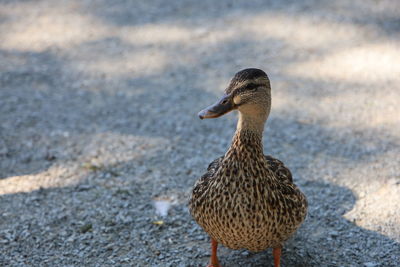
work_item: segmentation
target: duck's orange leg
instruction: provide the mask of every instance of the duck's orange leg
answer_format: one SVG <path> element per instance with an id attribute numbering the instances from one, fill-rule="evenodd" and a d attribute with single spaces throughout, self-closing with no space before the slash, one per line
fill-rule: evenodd
<path id="1" fill-rule="evenodd" d="M 281 253 L 282 247 L 276 247 L 278 248 L 273 248 L 274 265 L 274 267 L 280 267 L 280 263 Z"/>
<path id="2" fill-rule="evenodd" d="M 219 264 L 217 254 L 217 252 L 218 242 L 211 238 L 211 253 L 210 264 L 206 267 L 222 267 Z"/>

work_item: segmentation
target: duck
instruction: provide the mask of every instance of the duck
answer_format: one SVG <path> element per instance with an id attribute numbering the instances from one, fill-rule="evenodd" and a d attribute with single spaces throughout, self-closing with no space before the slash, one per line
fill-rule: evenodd
<path id="1" fill-rule="evenodd" d="M 217 255 L 217 246 L 221 244 L 231 249 L 246 249 L 253 252 L 259 252 L 272 247 L 274 267 L 280 267 L 283 244 L 296 232 L 305 219 L 308 205 L 306 197 L 293 182 L 291 171 L 279 160 L 268 155 L 264 155 L 263 148 L 263 136 L 264 126 L 271 111 L 271 90 L 270 81 L 267 75 L 263 70 L 255 68 L 249 68 L 237 72 L 231 80 L 222 97 L 218 102 L 204 109 L 198 113 L 200 119 L 217 118 L 232 111 L 237 110 L 239 114 L 236 130 L 229 148 L 225 154 L 210 163 L 205 174 L 200 177 L 194 185 L 189 200 L 189 210 L 193 218 L 210 237 L 211 241 L 211 254 L 210 261 L 207 267 L 220 267 Z"/>

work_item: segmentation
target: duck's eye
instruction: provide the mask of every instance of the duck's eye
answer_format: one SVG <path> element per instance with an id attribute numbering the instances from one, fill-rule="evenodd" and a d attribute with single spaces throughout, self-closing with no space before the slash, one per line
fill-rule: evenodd
<path id="1" fill-rule="evenodd" d="M 249 91 L 253 91 L 257 90 L 258 86 L 259 85 L 254 84 L 250 84 L 246 86 L 246 90 Z"/>

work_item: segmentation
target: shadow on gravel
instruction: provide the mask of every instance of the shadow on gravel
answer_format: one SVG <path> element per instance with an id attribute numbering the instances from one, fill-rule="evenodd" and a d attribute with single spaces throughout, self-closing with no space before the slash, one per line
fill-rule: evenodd
<path id="1" fill-rule="evenodd" d="M 310 207 L 308 217 L 296 235 L 287 242 L 284 247 L 282 263 L 285 266 L 361 266 L 368 262 L 374 263 L 378 266 L 391 266 L 390 263 L 399 256 L 396 255 L 400 248 L 400 243 L 394 241 L 378 233 L 361 228 L 343 218 L 342 215 L 351 210 L 356 200 L 351 191 L 346 188 L 327 183 L 319 182 L 310 182 L 303 184 L 303 188 L 308 198 Z M 273 259 L 271 250 L 259 253 L 250 253 L 246 251 L 234 251 L 227 249 L 223 249 L 221 254 L 222 262 L 226 266 L 272 266 Z M 380 250 L 379 245 L 383 243 L 387 243 L 391 244 L 390 249 L 383 254 Z M 365 255 L 369 256 L 367 262 Z"/>
<path id="2" fill-rule="evenodd" d="M 95 74 L 76 68 L 77 63 L 88 63 L 95 65 L 102 60 L 111 62 L 117 57 L 123 58 L 124 54 L 107 54 L 109 46 L 116 46 L 121 51 L 137 53 L 149 47 L 145 45 L 132 45 L 112 36 L 78 45 L 74 49 L 86 56 L 76 62 L 62 57 L 56 51 L 48 50 L 44 52 L 1 50 L 0 54 L 12 63 L 0 75 L 0 84 L 3 90 L 2 99 L 6 104 L 1 108 L 0 145 L 1 169 L 0 178 L 19 175 L 38 173 L 50 167 L 54 160 L 64 160 L 51 149 L 63 139 L 101 132 L 110 132 L 147 137 L 161 137 L 175 140 L 174 147 L 192 145 L 189 139 L 191 132 L 217 130 L 220 140 L 217 148 L 222 154 L 229 141 L 234 123 L 229 119 L 229 131 L 222 121 L 203 124 L 193 122 L 196 112 L 218 97 L 210 94 L 198 86 L 205 78 L 201 72 L 209 72 L 209 63 L 222 61 L 226 64 L 234 63 L 232 59 L 222 57 L 224 51 L 243 47 L 245 52 L 251 51 L 255 44 L 253 39 L 239 37 L 211 47 L 213 52 L 194 59 L 199 68 L 194 71 L 189 66 L 173 62 L 174 56 L 180 55 L 176 51 L 186 52 L 177 41 L 164 48 L 172 55 L 167 64 L 151 74 L 137 75 L 131 77 L 126 73 L 115 79 L 110 79 L 106 76 L 119 76 L 107 73 Z M 178 7 L 166 5 L 161 1 L 156 1 L 147 7 L 162 6 L 163 14 L 150 11 L 142 13 L 139 2 L 114 1 L 109 8 L 103 9 L 89 4 L 81 7 L 83 11 L 87 11 L 109 24 L 121 26 L 155 24 L 183 24 L 179 17 L 193 16 L 193 22 L 197 18 L 212 16 L 228 16 L 234 9 L 230 3 L 216 3 L 186 2 Z M 365 143 L 373 144 L 376 140 L 354 139 L 350 145 L 345 141 L 353 138 L 353 132 L 345 133 L 339 137 L 321 125 L 305 124 L 294 119 L 272 117 L 269 122 L 273 131 L 282 125 L 288 126 L 294 131 L 277 131 L 271 143 L 292 142 L 300 152 L 306 150 L 313 155 L 320 146 L 334 146 L 335 150 L 330 149 L 317 151 L 333 157 L 342 157 L 357 162 L 371 155 L 377 155 L 385 150 L 376 145 L 375 149 L 364 151 Z M 263 12 L 286 12 L 286 6 L 296 7 L 296 13 L 308 15 L 312 7 L 322 8 L 322 4 L 310 6 L 306 1 L 298 6 L 294 5 L 295 1 L 288 1 L 278 4 L 273 0 L 268 3 L 262 2 L 253 5 L 239 4 L 242 14 L 252 15 Z M 377 26 L 388 27 L 393 31 L 398 29 L 390 26 L 396 21 L 389 13 L 387 17 L 379 17 L 371 11 L 368 22 Z M 204 135 L 205 140 L 196 140 L 192 152 L 194 157 L 203 155 L 201 149 L 208 135 Z M 315 134 L 302 136 L 302 129 L 311 127 Z M 283 44 L 282 40 L 267 37 L 267 43 Z M 296 92 L 301 97 L 308 93 L 314 97 L 319 97 L 316 92 Z M 397 142 L 389 137 L 384 145 L 390 147 Z M 324 87 L 324 81 L 314 81 L 319 88 Z M 11 129 L 24 133 L 16 137 Z M 282 55 L 281 61 L 288 63 L 289 59 Z M 364 16 L 359 23 L 363 24 L 367 23 Z M 38 127 L 44 134 L 34 133 Z M 358 14 L 347 15 L 349 19 Z M 172 83 L 176 86 L 164 86 Z M 334 19 L 329 16 L 326 20 Z M 339 23 L 347 21 L 334 21 Z"/>
<path id="3" fill-rule="evenodd" d="M 62 80 L 72 81 L 82 75 L 50 53 L 24 53 L 1 51 L 7 56 L 26 61 L 23 67 L 18 66 L 2 74 L 4 101 L 9 104 L 2 109 L 2 137 L 8 152 L 2 155 L 2 176 L 40 173 L 53 165 L 82 159 L 82 163 L 96 155 L 85 149 L 97 134 L 142 137 L 144 148 L 132 147 L 146 151 L 146 145 L 151 145 L 154 138 L 168 140 L 150 153 L 111 164 L 105 161 L 103 167 L 95 166 L 91 174 L 82 168 L 83 177 L 76 187 L 45 189 L 24 194 L 1 195 L 2 207 L 22 207 L 17 212 L 8 210 L 2 220 L 4 224 L 12 224 L 13 219 L 30 223 L 25 227 L 2 233 L 1 241 L 11 247 L 18 246 L 26 253 L 41 240 L 52 245 L 36 248 L 43 250 L 37 257 L 46 258 L 65 250 L 71 251 L 77 246 L 81 250 L 70 259 L 74 264 L 112 264 L 106 259 L 115 253 L 107 244 L 114 244 L 130 263 L 161 266 L 166 262 L 183 262 L 188 266 L 203 266 L 208 260 L 208 242 L 204 233 L 193 222 L 186 209 L 185 199 L 188 190 L 210 160 L 222 154 L 229 144 L 235 125 L 234 115 L 204 123 L 196 118 L 196 112 L 219 97 L 195 87 L 204 77 L 187 73 L 184 65 L 134 78 L 121 78 L 113 90 L 109 91 L 114 81 L 103 80 L 93 88 L 85 88 L 85 84 L 73 85 Z M 309 217 L 299 232 L 285 247 L 283 263 L 288 266 L 321 266 L 362 265 L 366 260 L 384 265 L 399 250 L 400 244 L 380 234 L 359 227 L 341 217 L 356 203 L 351 190 L 332 184 L 297 179 L 311 202 Z M 295 113 L 288 119 L 275 114 L 267 125 L 267 150 L 279 158 L 289 158 L 293 155 L 302 155 L 298 163 L 303 169 L 312 168 L 309 160 L 323 154 L 329 157 L 344 158 L 356 163 L 381 153 L 382 149 L 364 151 L 365 144 L 372 140 L 354 139 L 352 133 L 345 132 L 339 136 L 321 125 L 305 124 L 297 121 Z M 226 266 L 264 266 L 272 262 L 271 251 L 255 254 L 221 249 L 221 261 Z M 172 208 L 162 227 L 152 223 L 158 220 L 151 205 L 152 196 L 176 193 L 181 201 Z M 50 71 L 45 74 L 35 70 L 36 63 L 43 61 Z M 139 246 L 150 251 L 144 258 L 135 251 L 140 251 Z M 41 129 L 41 134 L 31 132 L 32 127 Z M 67 151 L 71 144 L 78 147 L 76 151 Z M 20 254 L 16 257 L 29 258 L 35 255 Z M 38 236 L 47 235 L 49 230 L 54 233 L 45 239 Z M 17 136 L 10 129 L 25 132 Z M 380 250 L 380 243 L 392 249 Z M 192 132 L 201 132 L 193 141 Z M 48 206 L 46 215 L 39 206 Z M 303 177 L 302 169 L 297 169 L 297 175 Z M 177 87 L 163 86 L 167 83 Z M 96 251 L 92 248 L 105 247 Z"/>
<path id="4" fill-rule="evenodd" d="M 184 201 L 173 205 L 167 217 L 158 217 L 150 202 L 146 183 L 138 181 L 136 177 L 109 177 L 99 172 L 96 176 L 97 184 L 87 184 L 83 182 L 73 187 L 55 188 L 1 196 L 1 202 L 4 208 L 11 202 L 20 208 L 17 213 L 6 209 L 2 216 L 3 223 L 13 223 L 9 220 L 18 220 L 24 223 L 14 230 L 6 231 L 0 229 L 0 242 L 5 245 L 2 255 L 13 256 L 15 261 L 11 262 L 0 259 L 0 263 L 6 266 L 23 260 L 27 264 L 33 263 L 35 259 L 45 259 L 48 264 L 61 264 L 54 255 L 62 255 L 68 257 L 68 264 L 79 265 L 113 264 L 109 259 L 117 254 L 117 258 L 125 258 L 125 263 L 162 266 L 166 263 L 178 262 L 186 266 L 205 266 L 209 256 L 209 242 L 205 234 L 191 219 Z M 305 182 L 302 186 L 309 199 L 309 214 L 304 224 L 293 238 L 286 242 L 283 253 L 283 266 L 362 266 L 369 262 L 378 266 L 388 266 L 397 260 L 400 244 L 378 233 L 361 228 L 341 216 L 351 210 L 356 199 L 350 190 L 332 184 L 320 182 Z M 221 263 L 225 266 L 272 266 L 273 259 L 270 250 L 259 253 L 250 253 L 244 250 L 234 251 L 220 246 L 219 252 Z M 64 251 L 75 251 L 70 256 L 64 255 Z M 107 184 L 107 180 L 113 180 L 115 185 Z M 380 245 L 387 247 L 383 254 Z M 18 250 L 7 250 L 18 245 Z M 47 206 L 44 214 L 41 206 Z M 153 223 L 163 220 L 161 225 Z"/>
<path id="5" fill-rule="evenodd" d="M 171 23 L 184 22 L 187 26 L 187 21 L 182 18 L 190 17 L 193 25 L 197 25 L 199 20 L 205 17 L 210 17 L 214 20 L 218 18 L 225 17 L 234 12 L 238 7 L 243 15 L 257 15 L 264 12 L 273 14 L 280 12 L 289 16 L 294 14 L 298 15 L 307 16 L 317 15 L 317 10 L 322 12 L 331 4 L 325 1 L 305 1 L 285 0 L 277 2 L 273 0 L 265 1 L 259 1 L 251 3 L 245 2 L 239 2 L 233 3 L 221 1 L 217 2 L 199 1 L 182 1 L 179 6 L 173 5 L 168 5 L 164 2 L 159 0 L 153 0 L 148 6 L 153 7 L 147 9 L 146 12 L 141 12 L 141 4 L 137 1 L 128 2 L 121 0 L 115 1 L 111 4 L 107 1 L 102 0 L 103 4 L 97 6 L 107 5 L 107 9 L 96 8 L 96 6 L 88 5 L 85 10 L 93 14 L 107 23 L 119 26 L 139 26 L 151 23 L 161 23 L 166 24 Z M 349 10 L 356 10 L 365 7 L 361 2 L 342 2 L 336 12 L 342 11 L 344 15 L 342 17 L 332 16 L 324 16 L 324 20 L 331 23 L 347 23 L 362 26 L 368 25 L 377 28 L 389 38 L 400 31 L 400 22 L 396 12 L 388 12 L 384 9 L 374 8 L 370 8 L 368 14 L 357 12 L 349 12 Z M 393 10 L 399 7 L 397 3 L 393 5 Z"/>

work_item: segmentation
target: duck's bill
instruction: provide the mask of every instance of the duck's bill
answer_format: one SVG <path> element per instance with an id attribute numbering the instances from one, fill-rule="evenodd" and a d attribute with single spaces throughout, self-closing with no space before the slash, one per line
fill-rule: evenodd
<path id="1" fill-rule="evenodd" d="M 233 101 L 230 95 L 225 95 L 221 100 L 214 104 L 204 109 L 198 113 L 199 118 L 201 119 L 216 118 L 221 116 L 231 111 L 236 108 L 235 107 Z"/>

